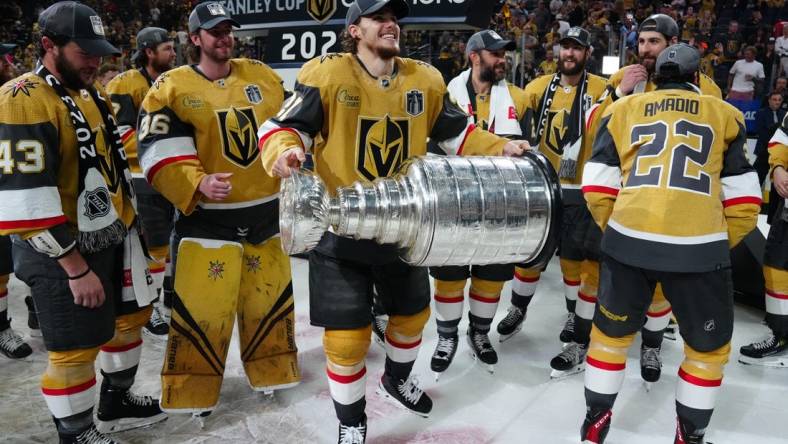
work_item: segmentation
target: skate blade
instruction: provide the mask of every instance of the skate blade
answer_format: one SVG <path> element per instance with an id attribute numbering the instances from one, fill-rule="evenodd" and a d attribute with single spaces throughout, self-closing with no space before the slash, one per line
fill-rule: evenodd
<path id="1" fill-rule="evenodd" d="M 499 335 L 499 343 L 502 343 L 506 341 L 514 336 L 522 330 L 522 326 L 521 326 L 517 328 L 511 333 L 506 335 Z"/>
<path id="2" fill-rule="evenodd" d="M 39 329 L 30 329 L 29 336 L 33 338 L 41 338 L 42 336 L 41 330 Z"/>
<path id="3" fill-rule="evenodd" d="M 651 391 L 655 383 L 647 381 L 643 381 L 644 386 L 645 390 L 647 393 Z"/>
<path id="4" fill-rule="evenodd" d="M 585 368 L 585 364 L 580 364 L 570 369 L 566 370 L 552 370 L 551 373 L 550 378 L 555 380 L 558 379 L 562 379 L 579 373 L 584 372 Z"/>
<path id="5" fill-rule="evenodd" d="M 753 358 L 742 355 L 739 355 L 738 361 L 743 364 L 757 366 L 773 368 L 788 368 L 788 355 L 774 356 L 769 356 L 762 358 Z"/>
<path id="6" fill-rule="evenodd" d="M 434 374 L 434 378 L 435 382 L 438 382 L 440 377 L 442 373 L 443 372 L 433 372 Z"/>
<path id="7" fill-rule="evenodd" d="M 145 418 L 120 418 L 116 420 L 108 421 L 104 421 L 98 420 L 96 426 L 99 432 L 105 434 L 109 434 L 134 429 L 147 427 L 167 419 L 168 417 L 166 413 L 163 412 L 153 416 Z"/>
<path id="8" fill-rule="evenodd" d="M 380 396 L 386 401 L 398 407 L 399 408 L 412 413 L 418 416 L 425 418 L 429 418 L 429 413 L 424 413 L 413 410 L 400 403 L 397 399 L 392 396 L 382 387 L 380 382 L 375 392 Z"/>
<path id="9" fill-rule="evenodd" d="M 379 346 L 385 350 L 385 342 L 380 338 L 377 335 L 373 334 L 374 342 Z"/>
<path id="10" fill-rule="evenodd" d="M 495 365 L 493 364 L 487 364 L 486 367 L 487 372 L 492 375 L 495 373 Z"/>

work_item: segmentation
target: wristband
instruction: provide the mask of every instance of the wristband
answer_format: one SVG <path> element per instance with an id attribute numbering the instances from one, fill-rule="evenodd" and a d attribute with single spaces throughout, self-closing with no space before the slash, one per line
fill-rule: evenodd
<path id="1" fill-rule="evenodd" d="M 68 276 L 68 280 L 76 280 L 80 279 L 84 277 L 92 271 L 89 266 L 88 266 L 85 271 L 77 275 L 73 276 Z"/>

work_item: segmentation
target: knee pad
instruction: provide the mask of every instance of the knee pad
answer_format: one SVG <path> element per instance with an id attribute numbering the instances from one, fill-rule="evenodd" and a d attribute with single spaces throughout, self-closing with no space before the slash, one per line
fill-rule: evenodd
<path id="1" fill-rule="evenodd" d="M 593 325 L 590 336 L 591 340 L 589 348 L 588 355 L 600 361 L 615 363 L 625 363 L 628 350 L 634 340 L 635 333 L 621 337 L 613 337 L 609 336 L 602 331 L 595 325 Z"/>
<path id="2" fill-rule="evenodd" d="M 560 258 L 559 262 L 562 274 L 565 279 L 574 282 L 579 282 L 581 274 L 581 267 L 582 261 Z"/>
<path id="3" fill-rule="evenodd" d="M 471 291 L 478 295 L 488 299 L 497 299 L 505 283 L 502 281 L 493 281 L 481 279 L 476 277 L 471 277 Z"/>
<path id="4" fill-rule="evenodd" d="M 467 280 L 446 281 L 438 279 L 434 279 L 435 287 L 435 293 L 442 296 L 463 296 Z"/>
<path id="5" fill-rule="evenodd" d="M 424 327 L 430 316 L 430 308 L 427 307 L 418 313 L 411 315 L 393 315 L 389 317 L 389 321 L 386 334 L 390 334 L 396 340 L 408 342 L 414 338 L 420 337 Z"/>
<path id="6" fill-rule="evenodd" d="M 328 361 L 333 364 L 345 367 L 353 367 L 363 362 L 366 356 L 371 340 L 371 325 L 363 328 L 346 330 L 339 330 L 329 329 L 325 330 L 323 340 L 324 350 Z"/>
<path id="7" fill-rule="evenodd" d="M 697 351 L 685 343 L 684 348 L 685 354 L 685 358 L 680 367 L 686 372 L 694 376 L 709 380 L 714 380 L 722 378 L 723 368 L 728 361 L 731 349 L 730 342 L 717 349 L 706 352 Z"/>

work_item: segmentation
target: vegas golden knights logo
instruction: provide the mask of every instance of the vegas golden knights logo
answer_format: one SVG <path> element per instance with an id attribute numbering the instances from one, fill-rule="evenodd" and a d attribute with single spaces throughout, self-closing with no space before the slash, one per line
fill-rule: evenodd
<path id="1" fill-rule="evenodd" d="M 110 135 L 108 135 L 104 124 L 92 129 L 92 142 L 95 147 L 105 147 L 105 152 L 97 157 L 108 188 L 112 194 L 116 194 L 120 185 L 121 175 L 121 171 L 114 161 L 111 154 L 109 154 L 109 145 Z"/>
<path id="2" fill-rule="evenodd" d="M 307 0 L 307 12 L 312 18 L 321 24 L 330 18 L 337 10 L 337 0 Z"/>
<path id="3" fill-rule="evenodd" d="M 563 148 L 565 145 L 568 132 L 567 123 L 569 119 L 568 113 L 563 110 L 557 112 L 549 111 L 548 114 L 547 129 L 545 132 L 545 145 L 551 150 L 559 155 L 563 155 Z"/>
<path id="4" fill-rule="evenodd" d="M 398 169 L 401 164 L 409 157 L 409 120 L 405 118 L 392 118 L 387 115 L 382 119 L 360 118 L 358 131 L 359 137 L 357 148 L 357 171 L 367 179 L 372 180 L 376 178 L 389 176 Z"/>
<path id="5" fill-rule="evenodd" d="M 246 168 L 256 161 L 259 155 L 256 136 L 257 124 L 253 107 L 239 108 L 232 107 L 228 109 L 216 111 L 222 142 L 223 154 L 227 159 L 243 168 Z"/>

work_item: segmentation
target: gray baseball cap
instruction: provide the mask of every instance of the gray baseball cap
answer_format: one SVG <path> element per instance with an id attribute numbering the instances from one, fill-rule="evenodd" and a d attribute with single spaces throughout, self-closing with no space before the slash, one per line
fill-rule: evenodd
<path id="1" fill-rule="evenodd" d="M 699 70 L 700 56 L 698 50 L 694 47 L 684 43 L 680 43 L 670 46 L 663 50 L 658 56 L 656 61 L 655 70 L 656 74 L 660 76 L 674 76 L 678 75 L 683 76 L 693 74 Z"/>
<path id="2" fill-rule="evenodd" d="M 210 29 L 225 21 L 229 21 L 232 26 L 236 28 L 240 28 L 240 24 L 231 17 L 222 4 L 215 2 L 205 2 L 197 5 L 192 11 L 189 16 L 188 23 L 189 32 L 194 33 L 201 29 Z"/>
<path id="3" fill-rule="evenodd" d="M 159 44 L 173 40 L 165 29 L 156 27 L 146 27 L 139 31 L 136 37 L 136 49 L 131 58 L 133 61 L 137 59 L 142 51 L 148 48 L 154 49 L 158 47 Z"/>
<path id="4" fill-rule="evenodd" d="M 390 6 L 392 8 L 398 20 L 407 16 L 409 12 L 409 8 L 407 2 L 404 0 L 355 0 L 348 9 L 346 17 L 346 27 L 348 27 L 356 22 L 360 17 L 372 14 L 386 6 Z"/>
<path id="5" fill-rule="evenodd" d="M 678 26 L 675 20 L 666 14 L 652 14 L 641 23 L 638 30 L 639 33 L 645 31 L 655 31 L 663 34 L 668 41 L 672 38 L 678 36 L 679 30 Z"/>
<path id="6" fill-rule="evenodd" d="M 82 50 L 93 56 L 121 55 L 121 51 L 106 40 L 102 21 L 97 12 L 88 6 L 74 1 L 61 1 L 50 6 L 40 13 L 38 21 L 41 33 L 65 37 L 75 42 Z"/>
<path id="7" fill-rule="evenodd" d="M 582 27 L 576 26 L 570 28 L 563 32 L 559 41 L 559 44 L 566 40 L 571 40 L 586 48 L 591 47 L 590 37 L 590 33 Z"/>
<path id="8" fill-rule="evenodd" d="M 516 49 L 516 44 L 510 40 L 505 40 L 495 31 L 489 29 L 478 32 L 472 35 L 467 42 L 465 51 L 467 56 L 473 52 L 480 51 L 484 49 L 491 51 L 496 51 L 501 49 L 510 50 L 510 51 Z"/>

